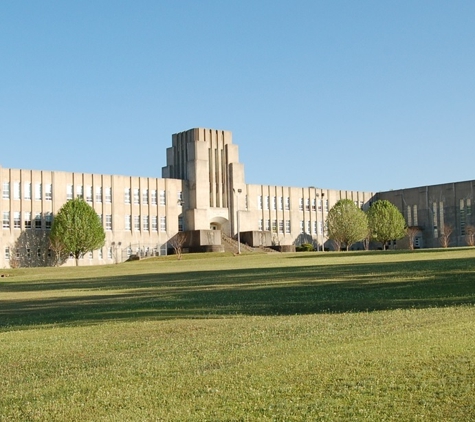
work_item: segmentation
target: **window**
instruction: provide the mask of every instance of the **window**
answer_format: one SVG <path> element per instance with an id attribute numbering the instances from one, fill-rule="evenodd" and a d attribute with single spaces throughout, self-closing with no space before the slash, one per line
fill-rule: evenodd
<path id="1" fill-rule="evenodd" d="M 112 215 L 106 215 L 105 218 L 105 229 L 109 231 L 112 230 Z"/>
<path id="2" fill-rule="evenodd" d="M 3 182 L 3 199 L 10 199 L 10 183 L 8 182 Z"/>
<path id="3" fill-rule="evenodd" d="M 52 184 L 46 184 L 45 187 L 45 200 L 47 201 L 51 201 L 52 199 Z"/>
<path id="4" fill-rule="evenodd" d="M 323 235 L 323 225 L 321 221 L 319 221 L 318 224 L 318 233 L 322 235 Z"/>
<path id="5" fill-rule="evenodd" d="M 35 218 L 35 229 L 40 229 L 42 228 L 42 224 L 41 213 L 36 213 Z"/>
<path id="6" fill-rule="evenodd" d="M 313 233 L 316 234 L 318 233 L 317 228 L 317 223 L 318 222 L 314 221 L 313 228 Z"/>
<path id="7" fill-rule="evenodd" d="M 277 232 L 277 220 L 272 220 L 272 232 L 275 233 Z"/>
<path id="8" fill-rule="evenodd" d="M 40 258 L 41 256 L 41 248 L 37 248 L 37 257 Z"/>
<path id="9" fill-rule="evenodd" d="M 270 200 L 269 196 L 265 196 L 264 199 L 264 206 L 266 210 L 269 210 L 270 208 Z"/>
<path id="10" fill-rule="evenodd" d="M 182 232 L 184 230 L 183 217 L 184 216 L 179 216 L 178 219 L 178 231 Z"/>
<path id="11" fill-rule="evenodd" d="M 24 225 L 25 229 L 31 229 L 32 227 L 32 216 L 31 212 L 25 212 L 24 215 Z"/>
<path id="12" fill-rule="evenodd" d="M 417 205 L 414 205 L 413 208 L 413 222 L 414 226 L 418 226 L 418 212 Z"/>
<path id="13" fill-rule="evenodd" d="M 284 220 L 279 220 L 279 233 L 284 233 Z"/>
<path id="14" fill-rule="evenodd" d="M 302 211 L 303 211 L 304 203 L 304 202 L 303 198 L 300 198 L 299 201 L 299 210 Z"/>
<path id="15" fill-rule="evenodd" d="M 143 189 L 142 192 L 142 204 L 147 205 L 148 205 L 148 189 Z"/>
<path id="16" fill-rule="evenodd" d="M 140 193 L 139 189 L 134 189 L 133 192 L 133 203 L 136 204 L 140 204 Z"/>
<path id="17" fill-rule="evenodd" d="M 30 182 L 26 182 L 24 185 L 24 199 L 27 200 L 31 200 L 32 190 L 31 184 Z"/>
<path id="18" fill-rule="evenodd" d="M 272 197 L 272 210 L 276 210 L 277 208 L 277 197 L 273 196 L 275 197 Z"/>
<path id="19" fill-rule="evenodd" d="M 290 197 L 286 197 L 285 200 L 285 210 L 290 210 Z"/>
<path id="20" fill-rule="evenodd" d="M 51 229 L 52 226 L 53 216 L 51 212 L 47 212 L 45 216 L 45 228 L 47 229 Z"/>
<path id="21" fill-rule="evenodd" d="M 101 261 L 103 258 L 103 248 L 100 248 L 98 251 L 98 257 Z"/>
<path id="22" fill-rule="evenodd" d="M 10 212 L 8 211 L 4 211 L 3 214 L 3 228 L 5 229 L 9 229 L 10 227 Z"/>
<path id="23" fill-rule="evenodd" d="M 434 238 L 437 238 L 438 236 L 437 216 L 437 204 L 438 203 L 434 202 L 432 207 L 433 215 L 433 234 Z"/>
<path id="24" fill-rule="evenodd" d="M 73 185 L 68 184 L 67 187 L 66 192 L 66 196 L 67 200 L 72 200 L 73 198 Z"/>
<path id="25" fill-rule="evenodd" d="M 258 209 L 261 210 L 263 209 L 263 198 L 262 196 L 258 196 Z"/>
<path id="26" fill-rule="evenodd" d="M 183 196 L 182 191 L 178 191 L 177 194 L 177 202 L 181 207 L 183 204 Z"/>
<path id="27" fill-rule="evenodd" d="M 151 190 L 150 194 L 151 196 L 151 204 L 153 205 L 157 205 L 157 191 L 155 190 Z"/>
<path id="28" fill-rule="evenodd" d="M 285 223 L 285 232 L 287 233 L 291 233 L 291 224 L 290 220 L 286 220 Z"/>
<path id="29" fill-rule="evenodd" d="M 21 213 L 19 212 L 14 212 L 14 228 L 19 229 L 21 228 Z"/>
<path id="30" fill-rule="evenodd" d="M 31 258 L 31 250 L 30 248 L 26 248 L 26 254 L 27 258 Z"/>
<path id="31" fill-rule="evenodd" d="M 102 186 L 96 186 L 95 202 L 100 203 L 102 203 Z"/>
<path id="32" fill-rule="evenodd" d="M 411 210 L 412 210 L 410 205 L 408 205 L 407 208 L 407 223 L 408 227 L 412 226 L 412 219 Z"/>
<path id="33" fill-rule="evenodd" d="M 86 201 L 88 202 L 92 202 L 93 198 L 93 195 L 92 186 L 86 186 L 85 190 L 86 192 Z"/>
<path id="34" fill-rule="evenodd" d="M 21 198 L 21 185 L 19 182 L 15 182 L 13 186 L 13 198 L 16 200 L 20 200 Z"/>
<path id="35" fill-rule="evenodd" d="M 305 205 L 306 203 L 305 207 L 306 211 L 310 211 L 310 198 L 306 198 Z"/>
<path id="36" fill-rule="evenodd" d="M 466 215 L 471 215 L 471 199 L 469 198 L 467 199 L 466 200 Z"/>
<path id="37" fill-rule="evenodd" d="M 108 250 L 108 258 L 111 259 L 113 258 L 113 251 L 112 247 L 109 247 Z"/>
<path id="38" fill-rule="evenodd" d="M 152 216 L 151 219 L 151 230 L 155 232 L 159 231 L 158 230 L 158 220 L 157 216 Z"/>
<path id="39" fill-rule="evenodd" d="M 319 198 L 317 202 L 318 206 L 318 211 L 322 211 L 322 200 L 320 199 Z"/>
<path id="40" fill-rule="evenodd" d="M 131 231 L 131 215 L 125 215 L 125 230 L 127 231 Z"/>
<path id="41" fill-rule="evenodd" d="M 140 216 L 134 216 L 134 230 L 136 231 L 140 231 Z"/>
<path id="42" fill-rule="evenodd" d="M 10 258 L 10 249 L 9 247 L 5 247 L 5 256 L 4 254 L 5 260 L 9 260 Z"/>
<path id="43" fill-rule="evenodd" d="M 160 232 L 166 232 L 167 229 L 166 216 L 161 216 L 160 219 Z"/>
<path id="44" fill-rule="evenodd" d="M 278 208 L 281 212 L 283 210 L 284 206 L 283 197 L 278 197 Z"/>
<path id="45" fill-rule="evenodd" d="M 442 201 L 440 202 L 439 203 L 439 211 L 440 225 L 440 229 L 443 234 L 444 230 L 444 205 Z"/>
<path id="46" fill-rule="evenodd" d="M 314 197 L 312 200 L 312 211 L 316 211 L 316 200 Z"/>
<path id="47" fill-rule="evenodd" d="M 265 229 L 266 231 L 270 231 L 271 228 L 271 224 L 269 219 L 266 219 L 265 224 Z"/>
<path id="48" fill-rule="evenodd" d="M 306 232 L 305 231 L 304 221 L 302 219 L 300 222 L 300 232 L 302 233 Z"/>
<path id="49" fill-rule="evenodd" d="M 263 219 L 259 219 L 258 222 L 258 229 L 259 231 L 263 231 L 263 225 L 264 227 Z"/>
<path id="50" fill-rule="evenodd" d="M 83 186 L 82 185 L 78 185 L 76 188 L 76 197 L 79 198 L 83 198 L 84 196 Z"/>
<path id="51" fill-rule="evenodd" d="M 325 211 L 328 212 L 329 210 L 329 201 L 327 200 L 325 200 Z"/>
<path id="52" fill-rule="evenodd" d="M 165 190 L 161 190 L 160 193 L 160 205 L 166 205 L 166 194 Z"/>
<path id="53" fill-rule="evenodd" d="M 465 216 L 464 201 L 462 198 L 460 201 L 460 235 L 464 236 L 465 234 Z M 442 221 L 442 216 L 441 219 Z M 443 230 L 442 228 L 441 230 Z"/>
<path id="54" fill-rule="evenodd" d="M 131 202 L 131 189 L 129 188 L 125 188 L 124 195 L 124 201 L 126 204 L 130 204 Z"/>
<path id="55" fill-rule="evenodd" d="M 145 231 L 149 231 L 149 216 L 147 215 L 142 217 L 143 221 L 142 220 L 143 226 L 143 230 Z"/>
<path id="56" fill-rule="evenodd" d="M 107 203 L 111 203 L 112 201 L 112 191 L 111 187 L 106 187 L 105 190 L 105 202 Z"/>
<path id="57" fill-rule="evenodd" d="M 311 234 L 311 222 L 309 221 L 307 221 L 307 229 L 306 233 Z"/>
<path id="58" fill-rule="evenodd" d="M 37 183 L 36 185 L 35 183 L 35 200 L 41 200 L 42 198 L 42 185 L 41 183 Z"/>

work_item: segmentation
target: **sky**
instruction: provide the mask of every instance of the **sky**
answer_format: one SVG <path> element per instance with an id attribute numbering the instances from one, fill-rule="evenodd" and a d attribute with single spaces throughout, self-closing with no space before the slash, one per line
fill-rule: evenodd
<path id="1" fill-rule="evenodd" d="M 246 183 L 352 190 L 379 191 L 475 179 L 475 2 L 471 0 L 358 0 L 280 0 L 138 0 L 52 1 L 4 0 L 0 2 L 0 163 L 1 167 L 154 177 L 160 177 L 172 134 L 196 127 L 230 130 L 245 168 Z"/>

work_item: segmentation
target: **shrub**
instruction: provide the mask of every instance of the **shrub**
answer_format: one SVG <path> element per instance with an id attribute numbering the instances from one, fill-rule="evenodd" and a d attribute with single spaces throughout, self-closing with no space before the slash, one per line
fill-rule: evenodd
<path id="1" fill-rule="evenodd" d="M 303 252 L 314 251 L 314 247 L 312 244 L 308 243 L 304 243 L 301 245 L 296 247 L 296 251 L 299 252 Z"/>

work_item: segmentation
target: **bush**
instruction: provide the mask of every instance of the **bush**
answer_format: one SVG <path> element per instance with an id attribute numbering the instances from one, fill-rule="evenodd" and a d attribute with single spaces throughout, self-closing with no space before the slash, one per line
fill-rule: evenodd
<path id="1" fill-rule="evenodd" d="M 312 244 L 308 243 L 304 243 L 301 245 L 296 247 L 296 251 L 299 252 L 303 252 L 314 251 L 314 247 Z"/>

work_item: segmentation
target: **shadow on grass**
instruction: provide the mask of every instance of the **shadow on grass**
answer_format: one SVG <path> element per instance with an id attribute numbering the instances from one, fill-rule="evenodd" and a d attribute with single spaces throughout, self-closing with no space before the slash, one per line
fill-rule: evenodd
<path id="1" fill-rule="evenodd" d="M 60 281 L 22 282 L 4 282 L 0 284 L 0 329 L 5 330 L 17 329 L 23 326 L 55 324 L 85 324 L 111 320 L 202 318 L 242 315 L 290 315 L 295 314 L 357 312 L 364 311 L 451 306 L 463 304 L 475 305 L 475 263 L 473 259 L 464 258 L 430 261 L 426 260 L 405 262 L 307 266 L 207 271 L 167 273 L 156 273 Z"/>

